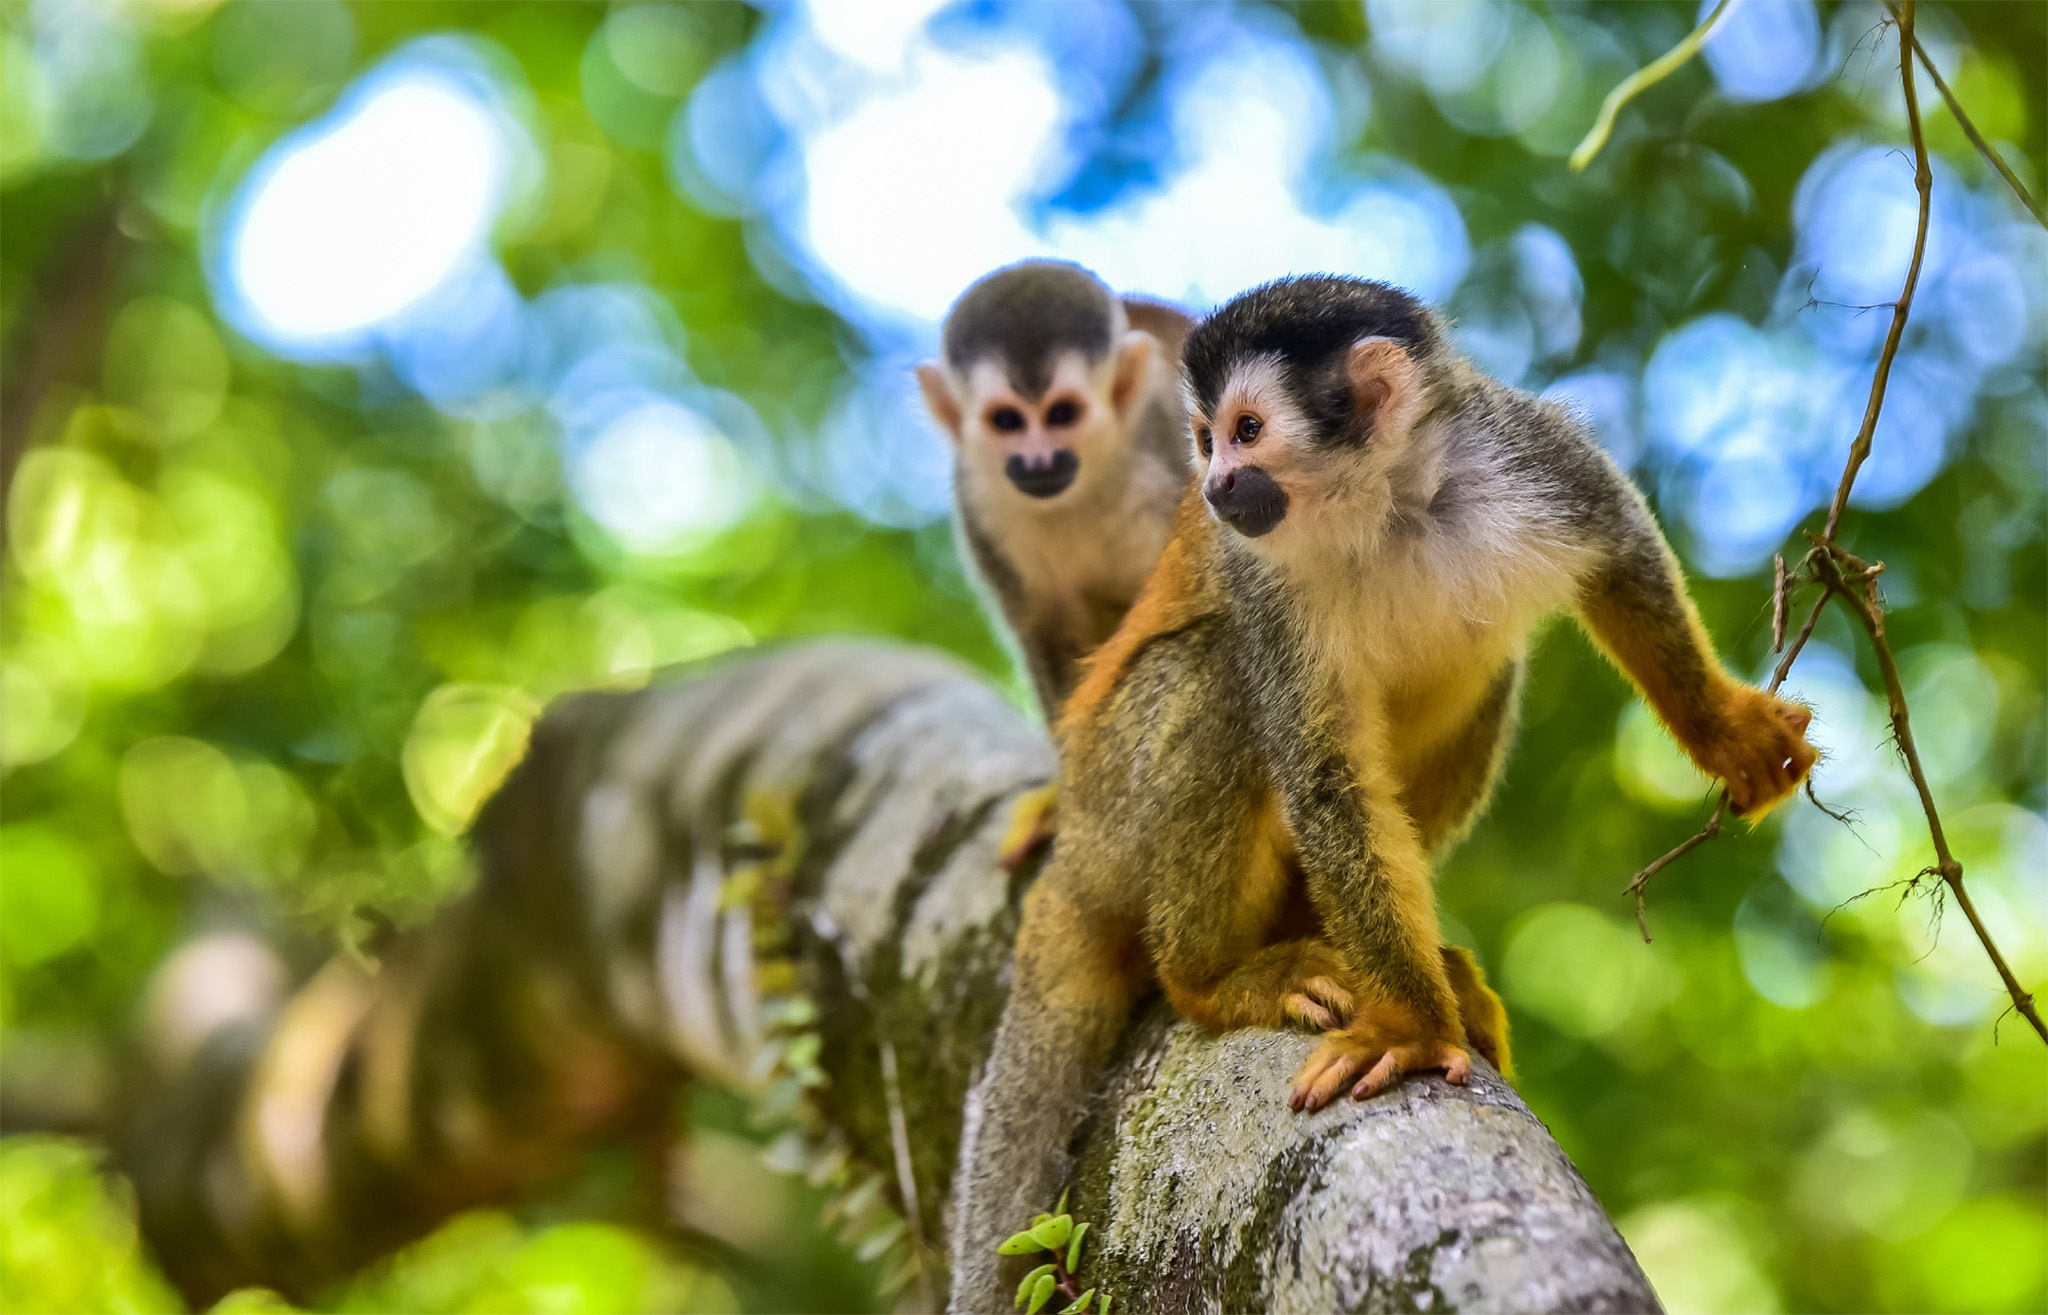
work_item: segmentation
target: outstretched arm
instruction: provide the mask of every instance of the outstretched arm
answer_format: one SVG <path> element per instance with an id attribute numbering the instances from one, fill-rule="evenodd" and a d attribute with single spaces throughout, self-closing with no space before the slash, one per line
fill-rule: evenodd
<path id="1" fill-rule="evenodd" d="M 1794 791 L 1818 757 L 1803 736 L 1811 717 L 1807 710 L 1733 679 L 1723 668 L 1686 588 L 1678 563 L 1639 494 L 1603 457 L 1600 461 L 1605 482 L 1596 512 L 1598 557 L 1581 578 L 1577 607 L 1582 623 L 1601 648 L 1634 683 L 1695 764 L 1726 784 L 1735 814 L 1757 817 Z"/>

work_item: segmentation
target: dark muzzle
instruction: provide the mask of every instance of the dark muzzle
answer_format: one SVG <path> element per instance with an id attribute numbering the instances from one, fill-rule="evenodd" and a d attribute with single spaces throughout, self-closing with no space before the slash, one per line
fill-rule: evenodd
<path id="1" fill-rule="evenodd" d="M 1073 482 L 1078 470 L 1078 457 L 1071 449 L 1055 449 L 1048 461 L 1033 463 L 1021 454 L 1009 456 L 1005 466 L 1006 473 L 1016 487 L 1028 495 L 1037 498 L 1049 498 L 1062 492 Z"/>
<path id="2" fill-rule="evenodd" d="M 1269 532 L 1281 522 L 1286 513 L 1288 498 L 1286 492 L 1260 468 L 1245 466 L 1210 478 L 1203 486 L 1204 497 L 1224 522 L 1246 537 L 1257 538 Z"/>

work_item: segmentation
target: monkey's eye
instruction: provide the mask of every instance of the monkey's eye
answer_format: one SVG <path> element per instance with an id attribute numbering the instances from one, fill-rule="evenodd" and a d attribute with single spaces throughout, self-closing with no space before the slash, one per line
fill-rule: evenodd
<path id="1" fill-rule="evenodd" d="M 1211 430 L 1205 425 L 1198 425 L 1195 430 L 1195 434 L 1199 450 L 1205 458 L 1210 457 L 1213 451 L 1212 436 Z"/>
<path id="2" fill-rule="evenodd" d="M 1005 432 L 1015 432 L 1025 428 L 1025 420 L 1020 411 L 1013 407 L 1006 407 L 995 409 L 989 416 L 989 422 L 995 429 Z"/>
<path id="3" fill-rule="evenodd" d="M 1045 420 L 1048 427 L 1065 427 L 1075 423 L 1079 415 L 1079 408 L 1071 400 L 1062 400 L 1053 404 L 1046 412 Z"/>
<path id="4" fill-rule="evenodd" d="M 1249 444 L 1255 442 L 1262 428 L 1262 422 L 1255 416 L 1243 413 L 1237 420 L 1233 433 L 1232 442 L 1242 444 Z"/>

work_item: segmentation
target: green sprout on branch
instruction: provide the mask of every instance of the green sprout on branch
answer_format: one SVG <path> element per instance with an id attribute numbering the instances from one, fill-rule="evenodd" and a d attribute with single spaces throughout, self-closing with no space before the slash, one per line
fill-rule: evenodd
<path id="1" fill-rule="evenodd" d="M 1012 1307 L 1024 1309 L 1026 1315 L 1038 1315 L 1057 1293 L 1069 1299 L 1058 1315 L 1079 1315 L 1092 1309 L 1099 1315 L 1110 1315 L 1111 1295 L 1102 1292 L 1099 1306 L 1093 1305 L 1098 1291 L 1092 1287 L 1082 1290 L 1076 1273 L 1088 1224 L 1077 1224 L 1066 1210 L 1067 1196 L 1064 1192 L 1053 1212 L 1036 1215 L 1030 1227 L 1011 1236 L 996 1248 L 1000 1255 L 1028 1255 L 1051 1253 L 1051 1261 L 1037 1266 L 1024 1277 L 1017 1290 Z"/>

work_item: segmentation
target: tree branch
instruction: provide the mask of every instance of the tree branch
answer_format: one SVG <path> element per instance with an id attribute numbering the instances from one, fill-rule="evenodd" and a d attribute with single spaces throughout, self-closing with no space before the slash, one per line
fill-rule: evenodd
<path id="1" fill-rule="evenodd" d="M 147 1235 L 167 1267 L 196 1301 L 254 1281 L 302 1293 L 423 1232 L 452 1210 L 542 1186 L 596 1140 L 660 1133 L 680 1083 L 718 1081 L 783 1130 L 772 1158 L 839 1188 L 839 1222 L 863 1252 L 895 1254 L 912 1303 L 940 1301 L 955 1155 L 1007 989 L 1007 956 L 1033 862 L 1007 872 L 999 857 L 1012 806 L 1054 773 L 1051 747 L 984 684 L 935 656 L 881 645 L 831 643 L 784 649 L 637 694 L 586 695 L 553 708 L 537 727 L 532 754 L 478 821 L 479 887 L 428 926 L 397 938 L 374 973 L 338 958 L 270 1016 L 214 1029 L 179 1062 L 141 1073 L 127 1155 Z M 1417 1078 L 1382 1098 L 1300 1117 L 1285 1110 L 1287 1082 L 1315 1040 L 1304 1033 L 1200 1033 L 1157 1002 L 1141 1012 L 1097 1097 L 1073 1187 L 1073 1209 L 1092 1224 L 1081 1276 L 1131 1310 L 1400 1308 L 1655 1309 L 1655 1295 L 1582 1179 L 1512 1089 L 1483 1069 L 1466 1089 Z M 165 990 L 154 1017 L 179 1017 L 176 990 Z"/>

